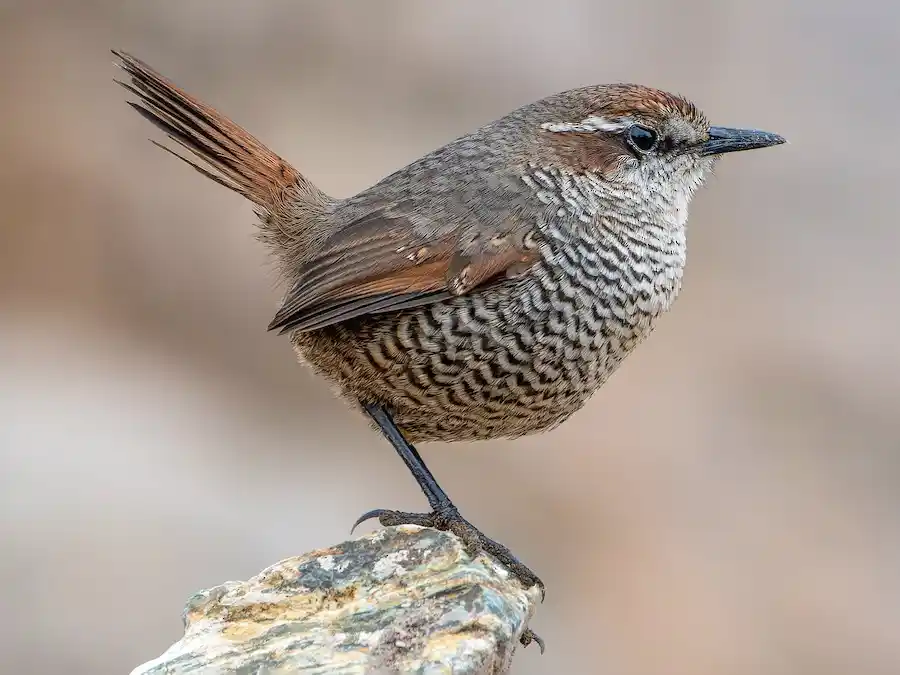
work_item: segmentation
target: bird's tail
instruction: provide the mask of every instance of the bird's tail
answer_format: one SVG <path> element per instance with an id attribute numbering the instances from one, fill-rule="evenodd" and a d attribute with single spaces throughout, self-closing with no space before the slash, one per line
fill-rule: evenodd
<path id="1" fill-rule="evenodd" d="M 112 50 L 120 65 L 130 78 L 130 82 L 116 81 L 137 96 L 140 101 L 128 103 L 144 117 L 168 134 L 170 138 L 202 162 L 184 156 L 156 143 L 210 179 L 240 194 L 270 214 L 277 216 L 279 211 L 292 206 L 284 203 L 286 197 L 302 210 L 311 211 L 324 208 L 330 199 L 293 167 L 241 127 L 211 107 L 192 97 L 140 60 L 122 51 Z"/>

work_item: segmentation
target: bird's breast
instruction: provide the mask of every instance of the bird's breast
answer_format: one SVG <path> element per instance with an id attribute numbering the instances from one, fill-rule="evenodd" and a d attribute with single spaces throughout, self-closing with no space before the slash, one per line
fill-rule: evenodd
<path id="1" fill-rule="evenodd" d="M 535 359 L 555 367 L 560 366 L 588 388 L 596 388 L 653 329 L 656 319 L 672 305 L 680 289 L 685 256 L 683 237 L 662 227 L 636 229 L 627 224 L 600 219 L 596 226 L 580 228 L 575 232 L 566 224 L 548 225 L 542 259 L 529 279 L 523 282 L 513 303 L 535 328 L 536 340 Z"/>
<path id="2" fill-rule="evenodd" d="M 575 223 L 569 216 L 543 220 L 539 240 L 540 258 L 531 268 L 514 277 L 490 282 L 463 295 L 396 313 L 376 314 L 293 337 L 303 357 L 337 384 L 344 393 L 358 399 L 387 403 L 411 440 L 453 440 L 515 436 L 553 428 L 578 410 L 630 353 L 650 333 L 657 317 L 670 307 L 680 287 L 684 258 L 683 232 L 660 226 L 638 227 L 628 220 L 588 219 Z"/>

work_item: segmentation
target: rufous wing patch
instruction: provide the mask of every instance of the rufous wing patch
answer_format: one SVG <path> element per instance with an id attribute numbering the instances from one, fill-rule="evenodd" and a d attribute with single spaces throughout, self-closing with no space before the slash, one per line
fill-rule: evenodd
<path id="1" fill-rule="evenodd" d="M 332 237 L 318 254 L 297 271 L 297 280 L 286 296 L 283 305 L 270 325 L 270 329 L 301 330 L 308 326 L 320 327 L 371 313 L 375 304 L 379 313 L 391 311 L 392 307 L 412 307 L 419 300 L 426 303 L 453 296 L 463 295 L 511 270 L 517 272 L 537 260 L 537 249 L 527 245 L 532 239 L 520 235 L 521 225 L 513 219 L 505 229 L 487 236 L 467 234 L 465 245 L 460 229 L 441 233 L 430 239 L 422 236 L 423 227 L 420 218 L 415 225 L 402 215 L 380 212 L 365 216 Z M 328 323 L 322 323 L 321 316 L 329 315 Z M 336 307 L 344 307 L 346 311 L 335 312 Z M 372 299 L 371 305 L 365 302 L 366 297 Z"/>

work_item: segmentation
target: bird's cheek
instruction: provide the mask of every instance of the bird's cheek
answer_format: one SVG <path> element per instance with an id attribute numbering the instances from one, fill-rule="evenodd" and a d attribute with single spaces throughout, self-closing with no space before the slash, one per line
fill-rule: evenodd
<path id="1" fill-rule="evenodd" d="M 610 162 L 604 169 L 602 174 L 605 179 L 613 182 L 628 183 L 634 183 L 640 181 L 643 174 L 641 164 L 637 159 L 629 155 L 620 155 L 614 162 Z"/>

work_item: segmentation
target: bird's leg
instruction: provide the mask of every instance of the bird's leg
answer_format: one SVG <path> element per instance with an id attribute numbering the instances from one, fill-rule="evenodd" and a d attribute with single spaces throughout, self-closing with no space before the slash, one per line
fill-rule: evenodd
<path id="1" fill-rule="evenodd" d="M 429 504 L 433 511 L 437 512 L 448 508 L 455 509 L 449 497 L 439 485 L 415 447 L 407 441 L 389 413 L 383 406 L 364 403 L 363 407 L 366 412 L 376 423 L 384 435 L 389 441 L 408 468 L 428 500 Z"/>
<path id="2" fill-rule="evenodd" d="M 352 527 L 372 518 L 377 518 L 383 526 L 414 524 L 451 532 L 461 539 L 468 554 L 473 557 L 481 551 L 485 551 L 501 563 L 527 587 L 539 585 L 543 600 L 544 590 L 543 582 L 526 566 L 515 557 L 508 548 L 489 538 L 460 515 L 459 511 L 437 481 L 414 446 L 407 441 L 389 413 L 383 406 L 372 404 L 363 404 L 363 409 L 374 420 L 408 468 L 428 500 L 431 509 L 431 513 L 414 513 L 380 509 L 370 511 L 362 515 Z M 528 629 L 519 640 L 526 646 L 532 642 L 537 642 L 543 651 L 543 642 Z"/>

